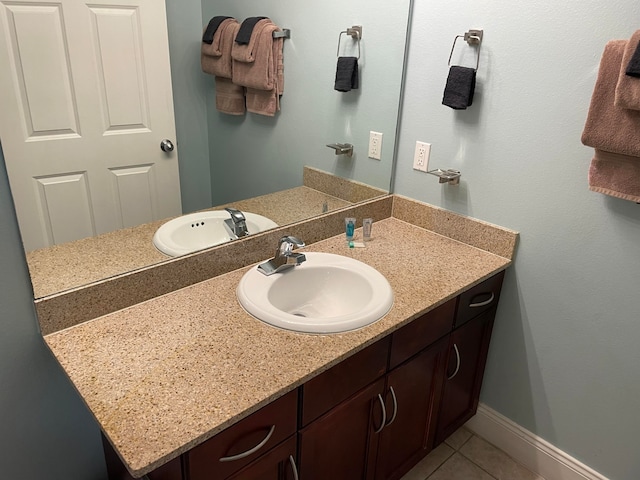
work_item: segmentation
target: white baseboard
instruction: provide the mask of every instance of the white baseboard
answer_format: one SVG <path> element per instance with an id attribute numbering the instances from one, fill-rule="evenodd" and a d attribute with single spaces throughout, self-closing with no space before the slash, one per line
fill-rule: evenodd
<path id="1" fill-rule="evenodd" d="M 465 424 L 467 428 L 497 447 L 526 467 L 546 480 L 609 480 L 605 477 L 543 439 L 537 436 L 485 405 L 480 404 L 476 415 Z"/>

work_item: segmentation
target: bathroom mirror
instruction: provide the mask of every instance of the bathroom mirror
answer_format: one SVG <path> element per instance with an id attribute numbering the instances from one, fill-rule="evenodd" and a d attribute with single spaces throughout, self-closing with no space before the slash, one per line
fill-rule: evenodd
<path id="1" fill-rule="evenodd" d="M 358 0 L 346 3 L 332 0 L 326 2 L 267 0 L 258 3 L 247 0 L 204 0 L 197 2 L 166 1 L 169 46 L 180 172 L 180 184 L 183 213 L 228 206 L 270 217 L 280 226 L 319 215 L 327 211 L 390 192 L 406 37 L 411 1 L 404 0 L 390 4 L 381 0 Z M 202 29 L 215 14 L 232 16 L 241 21 L 246 17 L 267 15 L 282 28 L 290 29 L 290 38 L 284 40 L 285 87 L 280 111 L 273 117 L 250 114 L 232 117 L 215 110 L 214 79 L 200 70 L 200 39 Z M 99 235 L 99 244 L 94 237 L 27 252 L 36 299 L 170 259 L 150 245 L 150 240 L 164 219 Z M 359 56 L 359 88 L 345 93 L 333 90 L 337 56 Z M 381 160 L 368 158 L 369 139 L 371 131 L 383 133 Z M 354 147 L 354 156 L 338 155 L 326 145 L 331 143 L 351 143 Z M 362 38 L 358 40 L 340 33 L 355 25 L 362 25 Z M 4 30 L 9 24 L 5 21 L 0 27 Z"/>

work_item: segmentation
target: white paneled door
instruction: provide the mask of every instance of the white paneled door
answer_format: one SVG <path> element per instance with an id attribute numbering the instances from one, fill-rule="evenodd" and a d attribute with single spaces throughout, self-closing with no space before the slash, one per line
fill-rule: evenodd
<path id="1" fill-rule="evenodd" d="M 181 214 L 177 152 L 160 150 L 161 140 L 168 139 L 175 144 L 175 129 L 170 74 L 165 5 L 162 0 L 121 0 L 116 3 L 86 2 L 79 0 L 22 0 L 14 1 L 0 0 L 0 136 L 23 240 L 27 251 Z"/>

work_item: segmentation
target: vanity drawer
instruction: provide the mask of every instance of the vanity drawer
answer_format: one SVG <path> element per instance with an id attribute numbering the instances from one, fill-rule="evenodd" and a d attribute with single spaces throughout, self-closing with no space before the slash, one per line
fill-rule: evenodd
<path id="1" fill-rule="evenodd" d="M 473 318 L 497 305 L 499 298 L 504 275 L 504 270 L 463 293 L 459 297 L 458 305 L 455 322 L 455 327 L 457 328 Z"/>
<path id="2" fill-rule="evenodd" d="M 390 361 L 389 369 L 392 369 L 444 336 L 450 333 L 453 326 L 456 303 L 455 298 L 414 320 L 410 323 L 393 333 L 392 338 Z"/>
<path id="3" fill-rule="evenodd" d="M 387 337 L 373 344 L 305 383 L 302 388 L 302 426 L 305 426 L 386 373 L 390 341 L 390 336 Z"/>
<path id="4" fill-rule="evenodd" d="M 297 413 L 298 391 L 294 390 L 271 403 L 188 452 L 188 467 L 190 480 L 200 480 L 223 479 L 237 471 L 274 447 L 297 431 Z"/>

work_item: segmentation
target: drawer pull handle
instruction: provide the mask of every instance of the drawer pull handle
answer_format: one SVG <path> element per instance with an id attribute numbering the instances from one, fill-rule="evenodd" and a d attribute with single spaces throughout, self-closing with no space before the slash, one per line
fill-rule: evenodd
<path id="1" fill-rule="evenodd" d="M 394 390 L 392 386 L 390 386 L 389 389 L 392 396 L 393 402 L 393 413 L 391 418 L 388 423 L 386 423 L 385 427 L 391 425 L 395 420 L 397 415 L 398 409 L 398 405 L 396 395 Z"/>
<path id="2" fill-rule="evenodd" d="M 447 377 L 449 381 L 450 380 L 453 379 L 458 373 L 459 371 L 461 362 L 460 355 L 458 348 L 456 344 L 452 344 L 456 355 L 456 368 L 452 375 Z"/>
<path id="3" fill-rule="evenodd" d="M 488 305 L 493 301 L 495 297 L 494 292 L 491 292 L 491 295 L 489 299 L 485 301 L 476 303 L 470 303 L 469 306 L 471 308 L 475 308 L 482 307 Z"/>
<path id="4" fill-rule="evenodd" d="M 258 444 L 252 448 L 242 453 L 235 455 L 231 456 L 223 457 L 218 460 L 221 462 L 228 462 L 238 460 L 249 456 L 254 453 L 260 449 L 268 442 L 275 430 L 275 425 L 272 425 L 268 433 L 264 439 Z"/>
<path id="5" fill-rule="evenodd" d="M 386 407 L 383 399 L 381 395 L 382 394 L 378 394 L 378 399 L 380 403 L 382 411 L 382 420 L 379 428 L 375 430 L 374 434 L 376 434 L 380 433 L 385 426 L 386 424 Z"/>
<path id="6" fill-rule="evenodd" d="M 289 456 L 289 461 L 293 472 L 293 476 L 294 480 L 299 480 L 298 472 L 296 464 L 294 459 L 292 455 Z"/>

